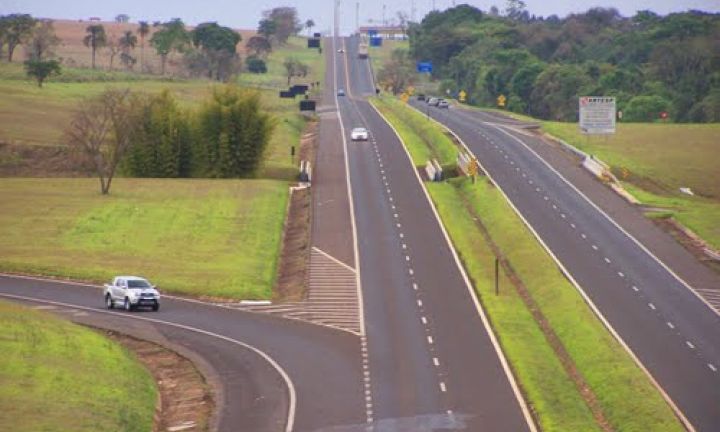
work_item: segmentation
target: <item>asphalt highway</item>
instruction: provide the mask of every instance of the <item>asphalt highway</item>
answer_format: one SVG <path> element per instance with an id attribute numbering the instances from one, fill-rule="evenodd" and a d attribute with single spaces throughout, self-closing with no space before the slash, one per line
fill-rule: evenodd
<path id="1" fill-rule="evenodd" d="M 364 423 L 360 346 L 358 338 L 350 333 L 262 314 L 244 312 L 185 300 L 165 298 L 159 312 L 139 312 L 105 311 L 100 288 L 75 284 L 0 276 L 0 299 L 27 302 L 31 305 L 52 305 L 56 301 L 55 306 L 62 309 L 71 309 L 102 317 L 109 327 L 121 332 L 141 321 L 177 344 L 186 346 L 216 369 L 224 395 L 219 416 L 219 431 L 285 431 L 289 421 L 295 431 L 316 431 L 340 426 Z M 276 368 L 256 352 L 239 344 L 246 344 L 259 350 L 274 360 L 291 381 L 292 389 Z"/>
<path id="2" fill-rule="evenodd" d="M 366 407 L 367 420 L 379 430 L 421 431 L 465 429 L 475 431 L 520 431 L 529 429 L 522 402 L 516 393 L 476 305 L 475 300 L 420 183 L 415 170 L 396 134 L 364 98 L 375 91 L 367 61 L 357 58 L 357 39 L 347 38 L 338 43 L 345 51 L 336 56 L 337 83 L 348 95 L 337 97 L 346 138 L 356 227 L 368 354 L 370 387 Z M 353 127 L 365 127 L 371 132 L 368 142 L 351 142 L 349 134 Z"/>
<path id="3" fill-rule="evenodd" d="M 430 108 L 430 115 L 456 133 L 478 158 L 481 164 L 588 296 L 615 330 L 697 430 L 720 431 L 720 317 L 667 268 L 634 241 L 575 188 L 568 183 L 533 150 L 543 145 L 539 140 L 501 124 L 495 116 L 458 109 L 445 110 Z M 425 113 L 427 106 L 417 100 L 410 102 Z M 670 269 L 679 262 L 668 262 Z"/>

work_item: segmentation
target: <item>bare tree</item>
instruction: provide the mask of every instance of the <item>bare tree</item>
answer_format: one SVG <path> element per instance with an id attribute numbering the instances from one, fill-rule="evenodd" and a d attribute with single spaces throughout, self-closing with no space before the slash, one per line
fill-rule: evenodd
<path id="1" fill-rule="evenodd" d="M 102 195 L 108 194 L 116 169 L 130 145 L 130 140 L 132 125 L 132 95 L 129 90 L 109 89 L 96 97 L 81 102 L 65 134 L 67 143 L 75 150 L 79 151 L 90 163 L 100 182 Z"/>
<path id="2" fill-rule="evenodd" d="M 55 48 L 60 44 L 61 39 L 56 36 L 52 20 L 39 20 L 26 47 L 26 55 L 29 60 L 46 60 L 55 56 Z"/>
<path id="3" fill-rule="evenodd" d="M 109 34 L 111 35 L 107 38 L 106 47 L 109 53 L 110 58 L 109 63 L 109 70 L 113 72 L 114 59 L 123 49 L 117 36 L 113 34 Z"/>

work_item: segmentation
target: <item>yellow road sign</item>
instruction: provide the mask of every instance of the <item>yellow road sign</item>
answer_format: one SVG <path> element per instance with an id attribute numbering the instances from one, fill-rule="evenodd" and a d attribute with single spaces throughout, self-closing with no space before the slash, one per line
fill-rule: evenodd
<path id="1" fill-rule="evenodd" d="M 501 94 L 497 99 L 497 105 L 500 107 L 504 107 L 506 102 L 506 98 L 505 96 Z"/>
<path id="2" fill-rule="evenodd" d="M 470 162 L 468 166 L 468 173 L 470 176 L 474 176 L 478 174 L 479 164 L 476 158 L 473 158 Z"/>
<path id="3" fill-rule="evenodd" d="M 405 103 L 407 103 L 409 99 L 409 95 L 406 93 L 402 93 L 400 97 L 401 100 Z"/>
<path id="4" fill-rule="evenodd" d="M 461 102 L 465 102 L 466 100 L 467 93 L 463 90 L 461 90 L 458 94 L 458 100 Z"/>
<path id="5" fill-rule="evenodd" d="M 412 96 L 414 94 L 415 88 L 412 86 L 408 86 L 407 90 L 406 91 L 408 95 Z"/>

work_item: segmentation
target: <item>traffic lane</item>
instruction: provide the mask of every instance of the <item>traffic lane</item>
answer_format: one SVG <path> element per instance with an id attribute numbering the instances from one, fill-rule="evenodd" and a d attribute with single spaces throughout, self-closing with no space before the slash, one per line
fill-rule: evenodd
<path id="1" fill-rule="evenodd" d="M 313 204 L 312 231 L 312 244 L 350 267 L 355 267 L 353 243 L 347 240 L 352 238 L 352 231 L 345 165 L 345 157 L 341 133 L 341 127 L 337 111 L 320 112 L 318 143 L 313 168 L 312 194 Z M 326 50 L 326 80 L 323 103 L 336 108 L 335 101 L 334 66 L 335 54 L 334 50 Z M 331 38 L 326 38 L 326 46 L 333 46 Z"/>
<path id="2" fill-rule="evenodd" d="M 445 412 L 440 402 L 438 384 L 433 373 L 424 331 L 418 324 L 418 319 L 408 319 L 417 314 L 407 274 L 386 200 L 381 192 L 383 187 L 379 180 L 377 162 L 370 151 L 369 143 L 353 143 L 349 150 L 350 166 L 356 217 L 366 328 L 370 366 L 373 403 L 373 418 L 378 419 L 413 417 L 419 414 Z"/>
<path id="3" fill-rule="evenodd" d="M 164 298 L 159 312 L 140 311 L 128 314 L 161 320 L 201 329 L 244 342 L 261 350 L 278 362 L 291 378 L 297 394 L 295 430 L 300 431 L 312 430 L 323 427 L 361 422 L 364 418 L 364 396 L 362 392 L 362 373 L 359 338 L 349 333 L 299 321 L 289 320 L 263 314 L 246 312 L 189 301 Z M 0 292 L 5 293 L 67 303 L 100 310 L 104 308 L 100 289 L 96 288 L 45 281 L 0 276 Z"/>
<path id="4" fill-rule="evenodd" d="M 592 213 L 576 219 L 558 217 L 558 213 L 538 202 L 538 195 L 525 180 L 519 180 L 499 153 L 484 150 L 477 133 L 447 119 L 445 120 L 476 154 L 511 200 L 593 300 L 609 321 L 696 426 L 716 427 L 719 421 L 717 412 L 710 405 L 717 405 L 720 397 L 716 374 L 709 365 L 717 365 L 713 354 L 717 347 L 712 341 L 715 336 L 713 318 L 701 302 L 697 311 L 690 313 L 683 307 L 689 300 L 686 288 L 668 289 L 667 282 L 639 282 L 631 277 L 624 277 L 630 270 L 625 269 L 631 262 L 642 273 L 655 264 L 645 255 L 622 259 L 597 254 L 602 249 L 589 238 L 604 239 L 609 245 L 623 244 L 628 239 L 618 238 L 616 229 L 600 222 L 593 222 Z M 707 327 L 692 325 L 698 317 L 708 319 Z M 513 144 L 507 139 L 501 143 L 509 147 Z M 635 245 L 625 244 L 625 248 L 632 249 Z M 690 306 L 697 300 L 689 297 Z M 572 228 L 569 223 L 575 223 L 577 228 Z M 622 265 L 624 270 L 619 270 L 617 265 Z M 632 286 L 643 287 L 637 291 Z M 657 290 L 662 290 L 662 295 L 657 295 Z M 579 221 L 586 221 L 582 227 Z"/>
<path id="5" fill-rule="evenodd" d="M 354 96 L 362 96 L 373 95 L 375 91 L 370 74 L 369 63 L 369 58 L 365 59 L 359 59 L 358 54 L 358 39 L 355 37 L 345 38 L 346 54 L 348 59 L 349 71 L 349 76 L 353 90 Z"/>
<path id="6" fill-rule="evenodd" d="M 608 266 L 607 271 L 619 277 L 613 284 L 621 287 L 631 283 L 641 289 L 643 293 L 657 308 L 670 314 L 676 324 L 681 324 L 688 336 L 695 339 L 694 344 L 703 347 L 708 357 L 720 360 L 720 317 L 630 239 L 528 150 L 515 140 L 530 141 L 534 139 L 511 132 L 504 133 L 495 128 L 484 125 L 463 124 L 464 118 L 455 117 L 446 121 L 458 123 L 457 128 L 471 135 L 473 127 L 479 127 L 485 137 L 475 135 L 473 151 L 483 152 L 484 158 L 492 162 L 485 167 L 490 170 L 492 175 L 502 175 L 504 181 L 531 192 L 524 204 L 531 202 L 548 217 L 554 217 L 565 228 L 560 230 L 564 236 L 584 244 L 575 246 L 598 259 L 604 260 Z M 496 149 L 488 139 L 501 145 Z M 511 134 L 516 138 L 511 140 L 507 134 Z"/>
<path id="7" fill-rule="evenodd" d="M 457 415 L 464 416 L 471 430 L 526 430 L 528 427 L 494 348 L 487 334 L 474 303 L 425 195 L 418 182 L 406 153 L 393 131 L 366 101 L 358 101 L 357 106 L 368 121 L 368 125 L 378 139 L 380 152 L 391 187 L 396 208 L 388 211 L 399 216 L 394 223 L 399 224 L 403 237 L 397 237 L 395 248 L 402 250 L 410 258 L 403 263 L 408 272 L 412 270 L 415 287 L 401 286 L 396 288 L 414 293 L 416 311 L 412 316 L 419 327 L 424 327 L 433 340 L 429 345 L 433 371 L 438 377 L 436 388 L 442 383 L 441 391 L 445 402 Z"/>

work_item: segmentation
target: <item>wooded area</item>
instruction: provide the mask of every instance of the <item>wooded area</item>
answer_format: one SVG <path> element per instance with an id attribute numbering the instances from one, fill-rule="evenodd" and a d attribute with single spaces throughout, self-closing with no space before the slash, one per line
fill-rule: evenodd
<path id="1" fill-rule="evenodd" d="M 433 77 L 442 80 L 441 90 L 467 91 L 469 103 L 494 106 L 498 95 L 505 95 L 509 110 L 551 120 L 572 121 L 577 119 L 577 97 L 581 95 L 615 96 L 626 121 L 655 121 L 665 111 L 671 122 L 720 122 L 720 14 L 692 11 L 661 16 L 649 11 L 641 11 L 632 17 L 622 17 L 616 9 L 593 8 L 584 13 L 570 15 L 564 18 L 529 16 L 522 1 L 510 0 L 503 15 L 495 9 L 488 13 L 467 5 L 429 13 L 421 22 L 409 25 L 410 55 L 416 61 L 433 61 Z"/>

